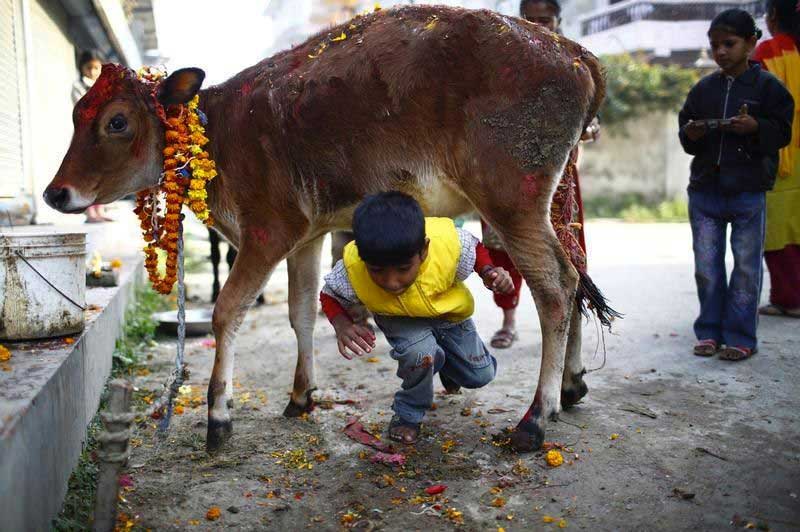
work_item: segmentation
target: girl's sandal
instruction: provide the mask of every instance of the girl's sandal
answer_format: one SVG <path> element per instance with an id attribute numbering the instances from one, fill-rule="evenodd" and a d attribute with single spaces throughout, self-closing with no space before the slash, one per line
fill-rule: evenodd
<path id="1" fill-rule="evenodd" d="M 420 430 L 420 423 L 412 423 L 404 420 L 396 415 L 391 418 L 388 431 L 391 440 L 410 445 L 416 443 L 418 439 Z"/>
<path id="2" fill-rule="evenodd" d="M 510 348 L 517 339 L 518 337 L 516 331 L 512 329 L 501 328 L 492 336 L 490 343 L 491 347 L 498 349 L 503 349 Z"/>
<path id="3" fill-rule="evenodd" d="M 694 355 L 704 357 L 708 357 L 712 356 L 716 353 L 718 349 L 718 345 L 716 341 L 712 339 L 702 339 L 694 346 L 693 351 Z"/>
<path id="4" fill-rule="evenodd" d="M 729 346 L 720 352 L 719 358 L 722 360 L 731 361 L 742 361 L 747 359 L 757 352 L 757 349 L 753 349 L 735 346 Z"/>

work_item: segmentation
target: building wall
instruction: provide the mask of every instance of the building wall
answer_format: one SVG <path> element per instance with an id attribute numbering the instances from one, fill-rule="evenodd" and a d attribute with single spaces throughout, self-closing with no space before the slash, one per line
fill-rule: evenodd
<path id="1" fill-rule="evenodd" d="M 677 115 L 673 113 L 653 113 L 627 123 L 624 130 L 604 130 L 598 142 L 584 147 L 580 164 L 581 187 L 583 195 L 588 199 L 600 197 L 613 198 L 624 194 L 635 193 L 653 201 L 657 201 L 682 195 L 688 182 L 690 156 L 684 153 L 678 139 Z"/>
<path id="2" fill-rule="evenodd" d="M 31 106 L 30 110 L 32 147 L 33 194 L 39 208 L 37 218 L 38 222 L 54 222 L 60 220 L 76 221 L 74 216 L 66 218 L 45 205 L 40 199 L 45 188 L 53 178 L 69 145 L 73 129 L 71 118 L 73 106 L 70 95 L 72 84 L 77 78 L 74 47 L 67 36 L 67 15 L 56 1 L 49 0 L 38 0 L 30 3 L 31 17 L 31 49 L 27 52 L 32 68 L 32 80 L 30 91 Z"/>

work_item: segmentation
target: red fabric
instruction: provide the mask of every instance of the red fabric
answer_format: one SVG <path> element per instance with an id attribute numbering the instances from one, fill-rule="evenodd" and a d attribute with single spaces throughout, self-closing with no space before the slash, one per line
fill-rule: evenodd
<path id="1" fill-rule="evenodd" d="M 325 293 L 320 293 L 320 300 L 322 309 L 329 321 L 331 321 L 339 315 L 343 313 L 347 315 L 346 310 L 336 299 Z"/>
<path id="2" fill-rule="evenodd" d="M 496 266 L 491 257 L 491 253 L 482 243 L 478 242 L 476 246 L 476 259 L 474 269 L 474 271 L 480 275 L 484 268 L 488 266 L 492 267 Z"/>
<path id="3" fill-rule="evenodd" d="M 795 309 L 800 308 L 800 245 L 791 244 L 778 251 L 765 251 L 765 258 L 770 275 L 771 284 L 770 303 L 786 309 Z"/>
<path id="4" fill-rule="evenodd" d="M 506 309 L 511 309 L 516 308 L 519 302 L 519 297 L 522 285 L 522 277 L 520 273 L 514 265 L 509 255 L 503 250 L 496 250 L 490 249 L 488 252 L 494 265 L 505 269 L 510 273 L 514 286 L 514 292 L 511 294 L 494 294 L 494 302 L 499 308 Z"/>

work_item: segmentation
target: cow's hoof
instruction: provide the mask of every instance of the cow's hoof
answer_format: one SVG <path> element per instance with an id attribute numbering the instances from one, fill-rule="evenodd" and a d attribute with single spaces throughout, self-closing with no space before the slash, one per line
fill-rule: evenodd
<path id="1" fill-rule="evenodd" d="M 232 435 L 232 420 L 220 421 L 209 418 L 208 423 L 206 446 L 207 453 L 214 454 L 221 450 L 224 444 L 229 440 Z"/>
<path id="2" fill-rule="evenodd" d="M 583 379 L 583 374 L 573 375 L 570 381 L 569 385 L 562 385 L 561 396 L 561 404 L 562 408 L 569 408 L 577 404 L 588 392 L 588 387 Z"/>
<path id="3" fill-rule="evenodd" d="M 311 393 L 315 390 L 306 391 L 306 401 L 304 406 L 291 399 L 290 400 L 283 413 L 284 417 L 293 418 L 299 417 L 304 414 L 312 412 L 315 408 L 315 404 Z"/>
<path id="4" fill-rule="evenodd" d="M 517 426 L 511 436 L 511 446 L 514 451 L 519 452 L 532 452 L 540 449 L 544 442 L 545 433 L 539 426 L 532 422 L 528 422 Z"/>

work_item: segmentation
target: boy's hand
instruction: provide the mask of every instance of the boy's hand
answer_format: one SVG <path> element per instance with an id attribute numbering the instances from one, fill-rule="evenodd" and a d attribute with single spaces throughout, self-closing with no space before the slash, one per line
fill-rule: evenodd
<path id="1" fill-rule="evenodd" d="M 693 141 L 698 140 L 707 134 L 707 129 L 705 125 L 700 123 L 695 122 L 690 120 L 684 127 L 684 131 L 689 139 Z"/>
<path id="2" fill-rule="evenodd" d="M 508 271 L 501 267 L 488 268 L 488 266 L 481 275 L 485 286 L 494 292 L 502 294 L 510 294 L 514 292 L 514 284 Z"/>
<path id="3" fill-rule="evenodd" d="M 729 131 L 742 136 L 754 134 L 758 132 L 758 122 L 752 116 L 744 114 L 746 115 L 740 115 L 732 118 L 730 124 L 724 127 L 724 131 Z"/>
<path id="4" fill-rule="evenodd" d="M 340 314 L 333 319 L 332 324 L 336 332 L 338 348 L 341 355 L 348 360 L 352 360 L 353 356 L 348 353 L 348 349 L 358 357 L 370 352 L 375 346 L 375 335 L 371 328 L 367 325 L 362 325 L 354 323 L 349 317 L 344 314 Z"/>

